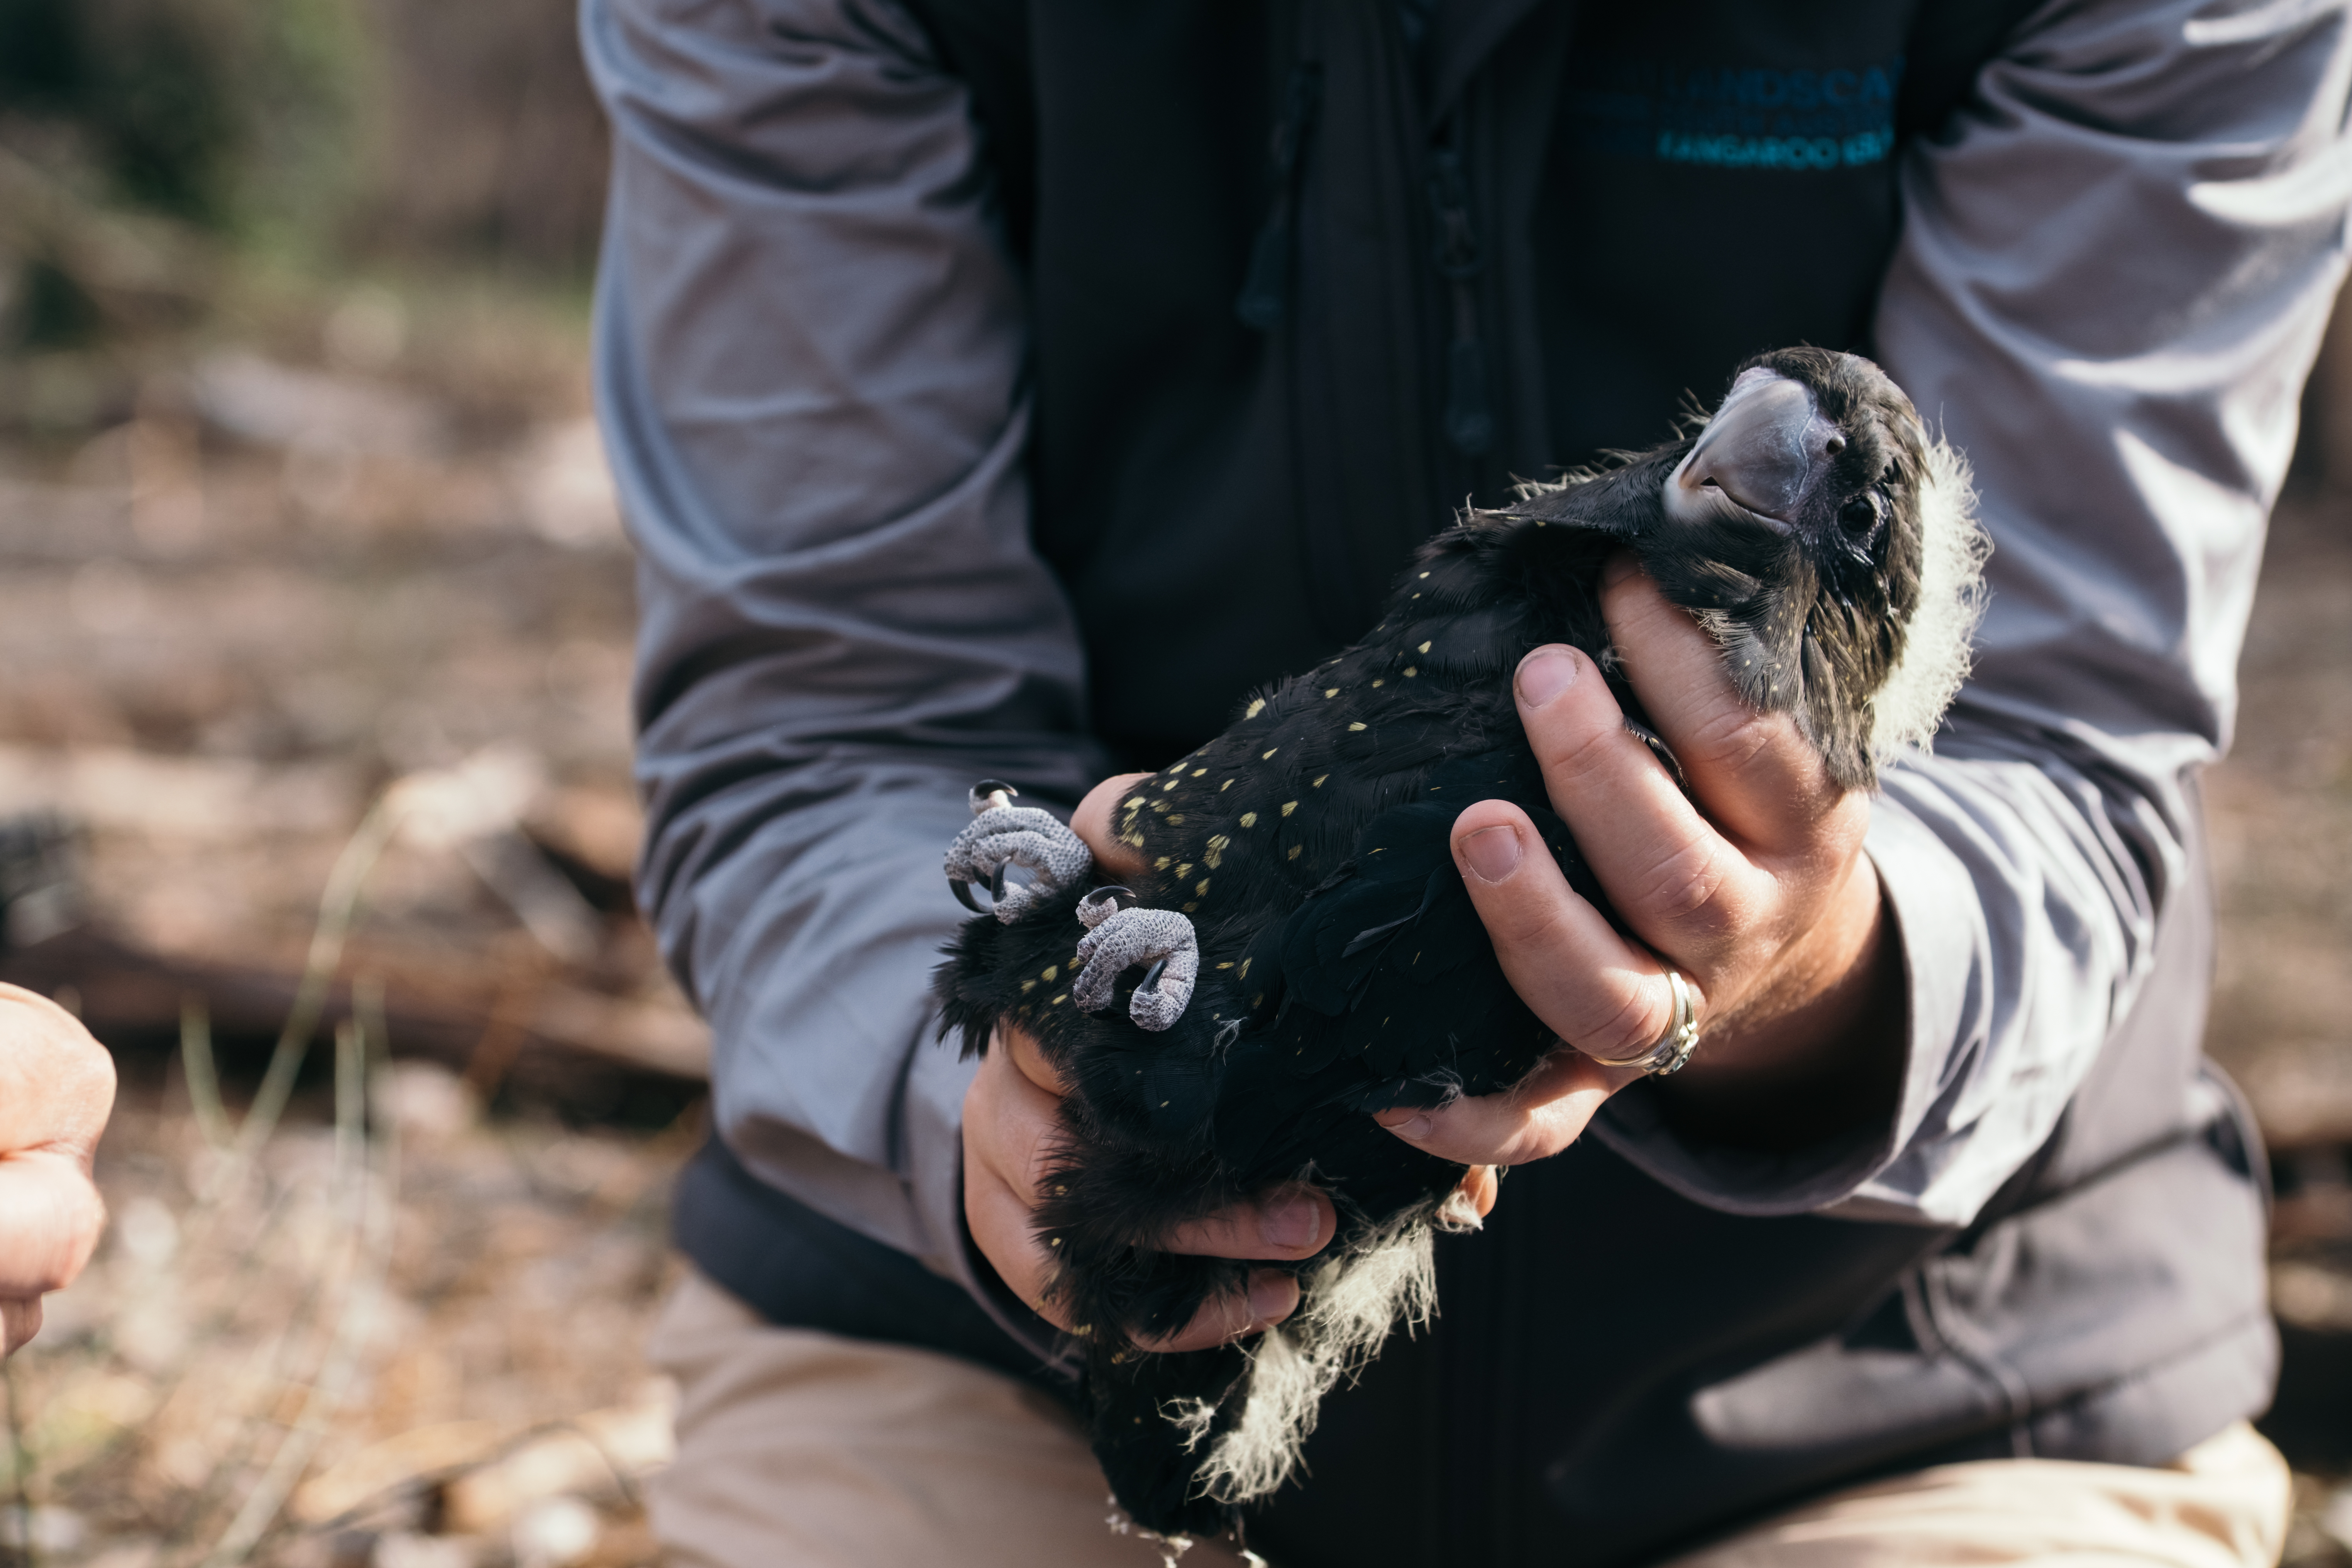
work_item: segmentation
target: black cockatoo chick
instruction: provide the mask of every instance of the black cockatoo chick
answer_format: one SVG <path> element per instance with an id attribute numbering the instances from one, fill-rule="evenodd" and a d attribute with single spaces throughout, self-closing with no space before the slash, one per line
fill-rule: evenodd
<path id="1" fill-rule="evenodd" d="M 960 898 L 990 885 L 999 902 L 962 928 L 937 977 L 945 1024 L 979 1053 L 1001 1020 L 1026 1030 L 1066 1083 L 1063 1146 L 1034 1218 L 1056 1264 L 1050 1292 L 1084 1342 L 1094 1443 L 1119 1500 L 1141 1524 L 1167 1534 L 1214 1532 L 1289 1475 L 1323 1394 L 1375 1352 L 1393 1325 L 1433 1311 L 1432 1230 L 1454 1219 L 1463 1168 L 1391 1137 L 1369 1113 L 1507 1089 L 1560 1044 L 1511 989 L 1451 857 L 1448 834 L 1462 808 L 1499 796 L 1528 811 L 1577 892 L 1606 910 L 1607 901 L 1551 805 L 1512 697 L 1511 672 L 1531 648 L 1565 641 L 1592 655 L 1636 728 L 1642 713 L 1612 651 L 1599 601 L 1602 563 L 1621 546 L 1716 638 L 1736 688 L 1756 710 L 1789 711 L 1843 786 L 1873 788 L 1877 759 L 1927 741 L 1964 673 L 1982 552 L 1961 459 L 1926 433 L 1907 399 L 1874 363 L 1852 355 L 1800 348 L 1764 355 L 1739 372 L 1719 408 L 1695 434 L 1470 515 L 1422 548 L 1369 636 L 1337 658 L 1248 700 L 1229 730 L 1129 791 L 1112 817 L 1118 836 L 1150 868 L 1129 888 L 1097 888 L 1088 850 L 1052 815 L 1011 805 L 1011 786 L 984 783 L 947 866 Z M 1155 1251 L 1176 1226 L 1291 1182 L 1322 1187 L 1340 1215 L 1336 1239 L 1295 1271 L 1302 1291 L 1293 1316 L 1247 1343 L 1166 1355 L 1137 1349 L 1181 1327 L 1213 1293 L 1244 1289 L 1251 1263 Z M 1008 864 L 1034 874 L 1008 889 Z"/>

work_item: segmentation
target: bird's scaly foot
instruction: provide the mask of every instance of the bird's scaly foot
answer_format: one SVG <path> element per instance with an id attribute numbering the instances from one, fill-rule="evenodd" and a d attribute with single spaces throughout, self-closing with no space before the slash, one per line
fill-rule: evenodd
<path id="1" fill-rule="evenodd" d="M 1082 1010 L 1097 1013 L 1113 1004 L 1118 975 L 1139 963 L 1150 966 L 1130 998 L 1128 1014 L 1139 1027 L 1153 1032 L 1164 1031 L 1177 1022 L 1188 1005 L 1198 977 L 1200 956 L 1192 922 L 1178 911 L 1136 908 L 1134 895 L 1123 887 L 1095 889 L 1077 907 L 1078 919 L 1089 929 L 1076 949 L 1082 968 L 1073 988 L 1073 998 Z"/>
<path id="2" fill-rule="evenodd" d="M 975 819 L 958 835 L 946 856 L 945 871 L 958 900 L 975 912 L 992 912 L 1000 921 L 1012 924 L 1033 901 L 1077 883 L 1092 873 L 1091 850 L 1066 825 L 1045 810 L 1010 805 L 1017 791 L 1001 781 L 986 780 L 973 787 L 970 798 Z M 1004 872 L 1011 864 L 1024 867 L 1034 874 L 1028 885 L 1009 884 Z M 974 883 L 987 886 L 993 900 L 992 909 L 984 911 L 969 890 Z"/>

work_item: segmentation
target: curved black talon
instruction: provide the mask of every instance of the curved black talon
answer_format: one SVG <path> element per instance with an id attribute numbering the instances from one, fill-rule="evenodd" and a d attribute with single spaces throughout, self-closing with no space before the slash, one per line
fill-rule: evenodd
<path id="1" fill-rule="evenodd" d="M 953 894 L 967 910 L 982 914 L 992 912 L 992 907 L 983 907 L 973 899 L 970 890 L 973 884 L 962 879 L 950 877 L 949 882 Z M 992 899 L 992 905 L 1002 902 L 1006 893 L 1006 867 L 999 866 L 991 875 L 986 884 Z"/>
<path id="2" fill-rule="evenodd" d="M 1021 793 L 1014 786 L 1003 780 L 985 779 L 973 785 L 967 800 L 975 817 L 987 811 L 1006 805 Z"/>
<path id="3" fill-rule="evenodd" d="M 1168 958 L 1162 957 L 1151 965 L 1136 989 L 1138 994 L 1156 993 L 1161 977 L 1168 966 Z"/>
<path id="4" fill-rule="evenodd" d="M 1132 890 L 1123 886 L 1112 885 L 1094 889 L 1081 900 L 1077 910 L 1078 920 L 1090 930 L 1113 914 L 1139 904 L 1140 900 Z"/>

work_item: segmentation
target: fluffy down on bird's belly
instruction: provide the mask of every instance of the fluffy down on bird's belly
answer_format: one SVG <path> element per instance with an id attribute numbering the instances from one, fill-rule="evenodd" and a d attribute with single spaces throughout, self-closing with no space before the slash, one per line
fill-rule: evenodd
<path id="1" fill-rule="evenodd" d="M 1365 637 L 1327 662 L 1247 700 L 1228 730 L 1130 789 L 1112 813 L 1113 832 L 1145 869 L 1127 886 L 1100 886 L 1087 847 L 1052 814 L 1015 805 L 1013 785 L 985 781 L 947 863 L 960 897 L 988 885 L 999 902 L 961 927 L 937 977 L 943 1023 L 977 1053 L 1001 1021 L 1025 1029 L 1067 1083 L 1062 1146 L 1035 1218 L 1055 1267 L 1049 1291 L 1084 1348 L 1092 1435 L 1118 1500 L 1142 1525 L 1169 1533 L 1216 1531 L 1290 1476 L 1323 1394 L 1375 1352 L 1392 1326 L 1432 1314 L 1431 1234 L 1464 1217 L 1448 1203 L 1464 1172 L 1380 1130 L 1368 1112 L 1498 1091 L 1560 1044 L 1510 988 L 1449 852 L 1454 818 L 1479 799 L 1507 798 L 1526 810 L 1577 892 L 1611 910 L 1549 797 L 1511 698 L 1511 672 L 1533 647 L 1567 641 L 1593 655 L 1632 721 L 1644 717 L 1612 651 L 1598 597 L 1601 564 L 1622 547 L 1717 639 L 1733 682 L 1754 708 L 1789 712 L 1842 784 L 1871 788 L 1880 761 L 1926 742 L 1965 672 L 1983 551 L 1960 458 L 1925 431 L 1903 395 L 1867 360 L 1796 349 L 1744 366 L 1709 421 L 1664 447 L 1523 491 L 1513 506 L 1472 513 L 1421 548 Z M 1333 1197 L 1339 1235 L 1295 1272 L 1302 1290 L 1294 1316 L 1247 1343 L 1174 1355 L 1141 1351 L 1261 1265 L 1158 1251 L 1179 1225 L 1292 1181 L 1313 1183 Z"/>

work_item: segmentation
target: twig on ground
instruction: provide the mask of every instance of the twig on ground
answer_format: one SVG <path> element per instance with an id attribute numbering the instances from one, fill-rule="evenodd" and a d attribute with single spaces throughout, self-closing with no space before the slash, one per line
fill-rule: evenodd
<path id="1" fill-rule="evenodd" d="M 228 1151 L 233 1140 L 221 1097 L 206 1004 L 202 994 L 191 994 L 183 1000 L 180 1039 L 183 1066 L 194 1121 L 205 1145 L 216 1154 Z"/>
<path id="2" fill-rule="evenodd" d="M 343 1406 L 360 1379 L 370 1333 L 375 1326 L 391 1263 L 396 1224 L 398 1184 L 398 1137 L 388 1110 L 388 1079 L 381 1070 L 369 1074 L 372 1098 L 380 1110 L 382 1137 L 364 1140 L 378 1152 L 373 1172 L 362 1167 L 358 1184 L 361 1264 L 343 1300 L 327 1357 L 305 1394 L 301 1410 L 270 1463 L 215 1547 L 202 1561 L 201 1568 L 233 1568 L 245 1562 L 268 1533 L 327 1436 L 329 1419 Z M 369 1040 L 356 1018 L 339 1036 L 339 1113 L 347 1103 L 340 1084 L 345 1071 L 365 1072 Z"/>
<path id="3" fill-rule="evenodd" d="M 225 1192 L 272 1132 L 289 1096 L 320 1018 L 358 909 L 366 879 L 398 828 L 400 813 L 389 790 L 374 803 L 337 858 L 321 896 L 320 910 L 298 992 L 258 1089 L 238 1130 L 235 1159 L 213 1186 L 216 1194 Z"/>

